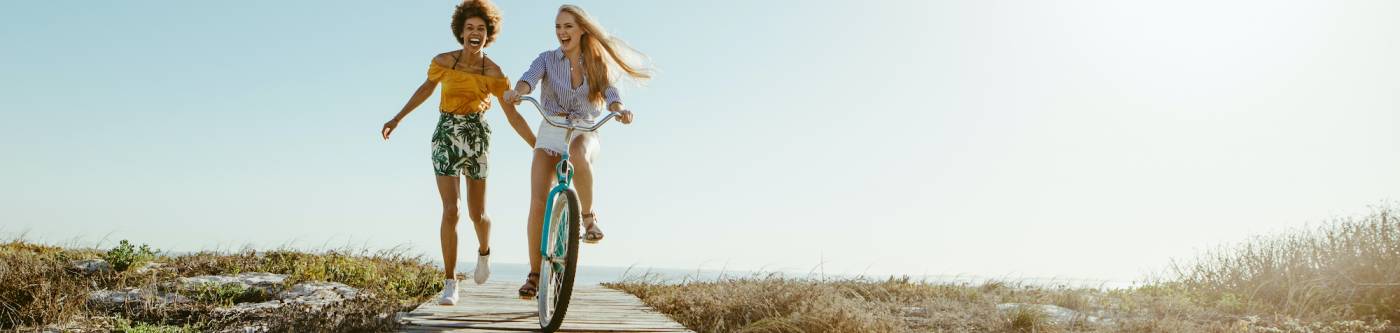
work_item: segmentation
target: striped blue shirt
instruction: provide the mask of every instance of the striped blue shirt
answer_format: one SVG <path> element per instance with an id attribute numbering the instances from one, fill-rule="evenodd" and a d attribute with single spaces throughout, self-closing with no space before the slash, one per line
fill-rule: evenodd
<path id="1" fill-rule="evenodd" d="M 582 84 L 576 88 L 572 87 L 571 78 L 571 64 L 567 59 L 563 50 L 559 48 L 541 53 L 532 63 L 529 69 L 520 76 L 520 81 L 531 86 L 531 91 L 540 91 L 540 103 L 546 114 L 565 115 L 570 119 L 583 120 L 590 120 L 594 119 L 602 114 L 602 110 L 588 99 L 590 81 L 585 74 Z M 605 106 L 621 100 L 615 87 L 610 85 L 603 90 Z M 542 79 L 544 83 L 542 88 L 537 85 Z"/>

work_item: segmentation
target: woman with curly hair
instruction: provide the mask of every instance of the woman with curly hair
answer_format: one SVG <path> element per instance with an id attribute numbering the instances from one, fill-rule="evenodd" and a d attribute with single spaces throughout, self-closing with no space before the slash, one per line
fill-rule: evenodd
<path id="1" fill-rule="evenodd" d="M 457 247 L 456 227 L 459 219 L 458 201 L 461 196 L 459 175 L 466 175 L 467 208 L 478 240 L 478 260 L 472 276 L 477 284 L 483 284 L 489 276 L 489 237 L 491 222 L 485 211 L 485 200 L 490 130 L 483 116 L 491 105 L 489 97 L 495 95 L 503 109 L 509 123 L 526 143 L 533 146 L 535 139 L 524 119 L 512 105 L 502 99 L 510 83 L 501 70 L 483 51 L 499 36 L 502 18 L 498 8 L 488 0 L 468 0 L 457 6 L 451 20 L 451 31 L 462 48 L 435 55 L 430 64 L 427 78 L 416 90 L 401 111 L 382 126 L 381 134 L 386 141 L 401 120 L 430 96 L 438 85 L 442 85 L 439 120 L 432 138 L 432 162 L 442 206 L 440 236 L 444 267 L 445 286 L 439 303 L 452 306 L 458 300 L 455 270 Z"/>
<path id="2" fill-rule="evenodd" d="M 618 113 L 621 123 L 630 124 L 634 116 L 624 106 L 613 84 L 616 80 L 611 75 L 619 72 L 639 81 L 648 80 L 652 74 L 639 63 L 645 56 L 631 48 L 622 40 L 609 35 L 598 22 L 577 6 L 563 4 L 556 15 L 555 32 L 561 47 L 540 53 L 512 90 L 506 92 L 505 102 L 516 104 L 539 84 L 541 106 L 547 114 L 571 121 L 593 122 L 602 113 L 601 108 Z M 527 226 L 531 272 L 519 292 L 520 298 L 529 299 L 536 295 L 540 268 L 539 242 L 545 199 L 555 180 L 553 168 L 561 158 L 565 130 L 541 122 L 536 140 L 531 172 L 531 201 Z M 583 214 L 584 242 L 597 244 L 603 237 L 593 206 L 593 190 L 594 182 L 591 163 L 600 147 L 597 134 L 593 132 L 573 132 L 569 146 L 571 162 L 574 166 L 573 182 L 580 197 Z"/>

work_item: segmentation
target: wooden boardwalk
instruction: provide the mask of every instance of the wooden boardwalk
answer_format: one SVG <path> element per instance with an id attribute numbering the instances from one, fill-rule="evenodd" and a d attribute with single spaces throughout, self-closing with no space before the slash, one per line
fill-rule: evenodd
<path id="1" fill-rule="evenodd" d="M 518 283 L 491 281 L 483 285 L 476 285 L 465 279 L 459 290 L 460 301 L 454 306 L 437 305 L 435 298 L 420 306 L 405 317 L 407 324 L 400 332 L 512 332 L 539 331 L 536 302 L 518 299 L 517 293 Z M 573 296 L 560 332 L 693 332 L 645 305 L 635 296 L 594 284 L 575 287 Z"/>

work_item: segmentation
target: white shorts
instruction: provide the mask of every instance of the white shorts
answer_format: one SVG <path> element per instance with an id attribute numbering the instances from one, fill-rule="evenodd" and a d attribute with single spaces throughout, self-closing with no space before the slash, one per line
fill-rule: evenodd
<path id="1" fill-rule="evenodd" d="M 541 120 L 537 134 L 535 148 L 545 150 L 552 155 L 556 156 L 565 150 L 564 134 L 568 130 L 554 126 L 546 121 Z M 600 144 L 599 135 L 595 132 L 588 132 L 575 130 L 569 139 L 571 145 L 577 137 L 585 135 L 591 136 L 591 140 L 588 140 L 588 156 L 586 156 L 588 161 L 593 161 L 597 154 L 600 148 Z M 557 117 L 551 116 L 550 119 L 561 122 L 565 121 L 565 117 Z M 587 121 L 581 124 L 589 124 Z"/>

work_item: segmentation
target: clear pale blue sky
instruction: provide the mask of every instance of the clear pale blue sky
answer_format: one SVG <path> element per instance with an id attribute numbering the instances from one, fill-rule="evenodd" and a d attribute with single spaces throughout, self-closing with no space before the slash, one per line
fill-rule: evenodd
<path id="1" fill-rule="evenodd" d="M 1393 199 L 1400 188 L 1400 64 L 1399 3 L 1388 1 L 1085 1 L 579 1 L 609 29 L 655 59 L 661 73 L 646 87 L 624 86 L 624 100 L 639 115 L 634 125 L 606 127 L 598 169 L 598 209 L 609 240 L 584 249 L 586 265 L 808 270 L 824 260 L 827 272 L 886 274 L 970 274 L 1135 279 L 1203 249 L 1366 211 L 1366 206 Z M 0 232 L 48 242 L 89 244 L 126 238 L 173 250 L 362 245 L 380 249 L 403 244 L 436 259 L 439 208 L 428 156 L 437 96 L 409 116 L 391 141 L 381 141 L 376 132 L 422 81 L 431 56 L 458 47 L 447 28 L 453 1 L 217 2 L 144 1 L 128 2 L 31 1 L 0 3 L 0 212 Z M 498 262 L 523 262 L 528 152 L 495 108 L 488 117 L 495 131 L 488 202 Z M 540 51 L 557 47 L 551 28 L 558 2 L 500 1 L 506 17 L 501 38 L 487 51 L 514 79 Z"/>

